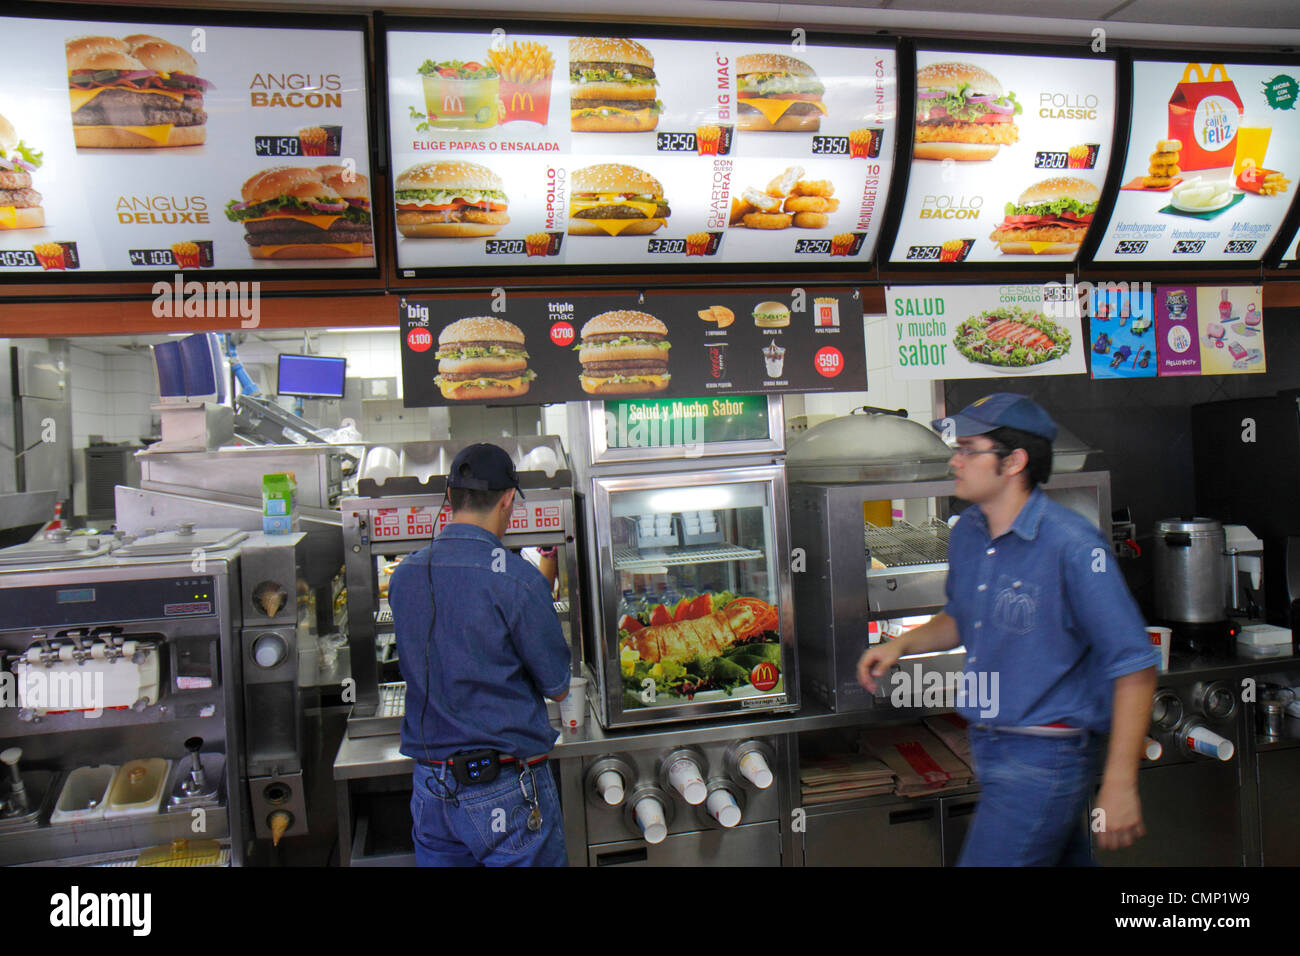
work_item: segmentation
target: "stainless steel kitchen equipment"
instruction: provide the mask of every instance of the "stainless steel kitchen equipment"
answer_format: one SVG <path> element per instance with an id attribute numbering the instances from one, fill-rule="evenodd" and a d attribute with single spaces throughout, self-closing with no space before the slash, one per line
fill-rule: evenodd
<path id="1" fill-rule="evenodd" d="M 0 822 L 0 862 L 88 863 L 133 860 L 144 850 L 182 838 L 218 840 L 233 863 L 242 862 L 247 812 L 232 757 L 240 737 L 240 661 L 235 642 L 240 616 L 237 588 L 241 532 L 227 529 L 185 533 L 169 532 L 134 540 L 61 534 L 0 553 L 0 655 L 17 691 L 17 706 L 0 708 L 0 748 L 18 748 L 28 812 L 6 812 Z M 103 765 L 118 768 L 96 798 L 82 773 L 65 801 L 58 798 L 78 770 Z M 14 805 L 12 785 L 6 807 Z"/>
<path id="2" fill-rule="evenodd" d="M 1157 521 L 1153 536 L 1154 564 L 1154 601 L 1156 622 L 1171 626 L 1174 646 L 1217 652 L 1226 651 L 1236 633 L 1227 613 L 1228 576 L 1225 561 L 1226 544 L 1223 526 L 1218 520 L 1202 517 L 1179 517 Z"/>
<path id="3" fill-rule="evenodd" d="M 794 575 L 794 595 L 801 626 L 801 661 L 806 689 L 830 709 L 843 712 L 881 706 L 889 695 L 892 677 L 881 681 L 875 698 L 858 683 L 855 665 L 869 644 L 893 638 L 938 613 L 946 602 L 948 519 L 965 507 L 954 499 L 955 484 L 950 480 L 932 480 L 946 473 L 951 451 L 930 428 L 877 409 L 819 424 L 792 442 L 786 465 L 791 477 L 790 506 L 794 552 L 807 562 L 805 572 Z M 1055 474 L 1043 488 L 1050 497 L 1086 517 L 1109 541 L 1111 504 L 1108 472 L 1067 472 Z M 916 681 L 950 684 L 965 666 L 965 649 L 911 656 L 899 664 Z"/>
<path id="4" fill-rule="evenodd" d="M 785 482 L 783 414 L 779 396 L 713 396 L 700 399 L 632 399 L 568 404 L 585 582 L 584 629 L 591 704 L 602 727 L 628 726 L 797 708 L 799 700 Z"/>
<path id="5" fill-rule="evenodd" d="M 0 340 L 6 347 L 0 347 L 0 454 L 4 457 L 0 471 L 0 493 L 27 493 L 53 490 L 60 501 L 67 501 L 71 495 L 72 440 L 70 390 L 63 358 L 22 346 L 7 346 L 7 340 Z"/>

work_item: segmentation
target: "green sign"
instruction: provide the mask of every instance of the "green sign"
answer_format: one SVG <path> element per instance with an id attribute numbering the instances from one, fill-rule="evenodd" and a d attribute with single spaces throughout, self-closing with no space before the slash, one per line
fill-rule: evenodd
<path id="1" fill-rule="evenodd" d="M 628 400 L 605 401 L 604 406 L 608 448 L 650 448 L 746 441 L 768 438 L 769 429 L 766 395 L 727 395 L 699 398 Z"/>
<path id="2" fill-rule="evenodd" d="M 1295 78 L 1285 74 L 1279 74 L 1263 84 L 1265 96 L 1271 107 L 1275 109 L 1285 110 L 1294 109 L 1300 92 L 1300 85 Z"/>

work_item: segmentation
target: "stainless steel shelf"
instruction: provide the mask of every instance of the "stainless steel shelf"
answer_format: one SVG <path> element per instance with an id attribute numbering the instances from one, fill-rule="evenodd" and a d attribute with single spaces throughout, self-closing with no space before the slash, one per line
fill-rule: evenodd
<path id="1" fill-rule="evenodd" d="M 679 548 L 670 553 L 666 552 L 660 555 L 645 555 L 631 547 L 614 548 L 614 570 L 637 572 L 668 566 L 676 566 L 759 559 L 765 556 L 763 551 L 731 545 L 704 545 Z"/>
<path id="2" fill-rule="evenodd" d="M 864 529 L 865 545 L 871 557 L 880 561 L 888 567 L 895 567 L 946 562 L 950 530 L 946 523 L 933 518 L 918 526 L 902 521 L 895 522 L 892 526 L 882 527 L 866 522 Z"/>

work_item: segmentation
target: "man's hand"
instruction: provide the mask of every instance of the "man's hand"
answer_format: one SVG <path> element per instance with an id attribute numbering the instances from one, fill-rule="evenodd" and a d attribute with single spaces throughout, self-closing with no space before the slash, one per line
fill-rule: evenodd
<path id="1" fill-rule="evenodd" d="M 897 641 L 888 641 L 869 648 L 860 658 L 857 668 L 857 677 L 860 684 L 874 694 L 878 688 L 874 678 L 884 676 L 899 658 L 901 649 L 897 645 Z"/>
<path id="2" fill-rule="evenodd" d="M 1142 821 L 1137 784 L 1112 784 L 1104 780 L 1094 808 L 1102 812 L 1101 822 L 1104 828 L 1098 834 L 1098 844 L 1101 849 L 1112 850 L 1130 846 L 1139 838 L 1147 834 Z"/>

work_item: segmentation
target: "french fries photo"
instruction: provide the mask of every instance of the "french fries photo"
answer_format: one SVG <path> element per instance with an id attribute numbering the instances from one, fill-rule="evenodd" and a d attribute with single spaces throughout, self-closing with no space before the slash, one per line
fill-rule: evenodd
<path id="1" fill-rule="evenodd" d="M 554 59 L 548 47 L 534 41 L 519 42 L 514 40 L 507 48 L 489 50 L 488 59 L 503 81 L 524 85 L 551 78 L 554 70 Z"/>

